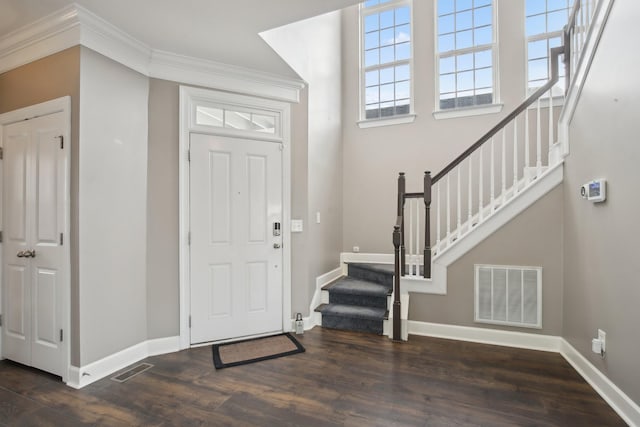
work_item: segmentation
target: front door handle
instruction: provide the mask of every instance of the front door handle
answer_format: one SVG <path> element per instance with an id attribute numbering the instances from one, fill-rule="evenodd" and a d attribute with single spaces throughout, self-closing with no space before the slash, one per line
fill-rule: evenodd
<path id="1" fill-rule="evenodd" d="M 20 258 L 25 257 L 25 253 L 24 251 L 20 251 L 16 254 L 18 255 L 16 256 Z"/>
<path id="2" fill-rule="evenodd" d="M 274 243 L 273 246 L 274 249 L 278 249 L 282 247 L 281 246 L 279 243 Z"/>

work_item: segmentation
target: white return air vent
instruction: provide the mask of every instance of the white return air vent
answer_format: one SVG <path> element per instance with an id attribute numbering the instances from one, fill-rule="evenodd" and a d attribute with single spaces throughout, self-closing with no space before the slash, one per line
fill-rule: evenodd
<path id="1" fill-rule="evenodd" d="M 475 265 L 475 322 L 531 328 L 542 328 L 542 267 L 535 267 L 502 266 L 488 265 Z"/>

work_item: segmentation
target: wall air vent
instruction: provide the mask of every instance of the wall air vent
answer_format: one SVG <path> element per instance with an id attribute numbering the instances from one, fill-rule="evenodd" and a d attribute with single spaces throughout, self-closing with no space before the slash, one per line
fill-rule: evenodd
<path id="1" fill-rule="evenodd" d="M 530 328 L 542 328 L 542 267 L 497 266 L 493 265 L 475 265 L 475 322 Z"/>

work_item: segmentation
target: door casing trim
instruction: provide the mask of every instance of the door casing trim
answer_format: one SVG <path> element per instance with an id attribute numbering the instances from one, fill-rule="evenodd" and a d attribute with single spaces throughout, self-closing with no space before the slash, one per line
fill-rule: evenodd
<path id="1" fill-rule="evenodd" d="M 212 128 L 204 132 L 202 128 L 194 129 L 190 115 L 194 100 L 206 100 L 212 103 L 232 104 L 247 108 L 270 109 L 279 113 L 281 120 L 281 132 L 278 140 L 282 145 L 282 236 L 283 252 L 282 332 L 291 332 L 291 235 L 290 231 L 291 199 L 291 107 L 289 103 L 268 99 L 214 90 L 180 86 L 179 96 L 180 100 L 179 119 L 179 259 L 180 349 L 190 348 L 189 318 L 190 314 L 190 254 L 188 240 L 190 211 L 189 196 L 189 169 L 188 152 L 191 133 L 230 136 L 223 128 Z M 256 134 L 253 139 L 275 142 L 273 137 L 262 138 Z"/>
<path id="2" fill-rule="evenodd" d="M 3 138 L 4 132 L 4 126 L 29 119 L 62 112 L 64 119 L 64 139 L 70 143 L 64 145 L 63 152 L 66 164 L 64 190 L 65 208 L 64 221 L 65 225 L 64 232 L 67 244 L 63 246 L 63 260 L 62 267 L 64 271 L 62 284 L 64 296 L 63 321 L 62 327 L 67 338 L 63 343 L 62 347 L 64 353 L 63 357 L 65 365 L 62 370 L 62 381 L 66 384 L 69 380 L 69 374 L 71 369 L 70 352 L 72 335 L 70 325 L 71 302 L 70 251 L 71 244 L 70 227 L 70 202 L 71 128 L 71 96 L 65 96 L 38 104 L 11 111 L 0 115 L 0 147 L 4 146 Z M 0 332 L 0 360 L 2 357 L 2 336 Z M 0 201 L 4 188 L 4 182 L 0 190 Z M 0 292 L 0 309 L 2 306 L 2 292 Z M 1 275 L 0 277 L 0 285 L 4 286 Z"/>

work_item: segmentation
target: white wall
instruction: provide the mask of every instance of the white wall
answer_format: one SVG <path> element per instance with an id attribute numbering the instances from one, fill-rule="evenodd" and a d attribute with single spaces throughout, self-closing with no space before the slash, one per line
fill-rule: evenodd
<path id="1" fill-rule="evenodd" d="M 148 97 L 149 82 L 147 78 L 86 48 L 82 48 L 80 63 L 79 190 L 79 251 L 80 367 L 143 341 L 147 339 L 146 294 L 146 220 Z"/>
<path id="2" fill-rule="evenodd" d="M 341 12 L 337 11 L 312 18 L 262 33 L 264 39 L 308 83 L 308 145 L 307 149 L 308 209 L 305 221 L 306 242 L 299 244 L 308 250 L 308 267 L 309 277 L 304 285 L 293 284 L 306 288 L 307 292 L 297 292 L 303 298 L 294 298 L 294 310 L 307 314 L 309 302 L 315 287 L 315 278 L 338 266 L 342 243 L 342 118 L 341 101 L 342 97 L 341 76 L 342 71 L 341 52 Z M 320 224 L 316 223 L 316 212 L 320 212 Z M 293 181 L 305 178 L 293 175 Z M 305 172 L 294 167 L 294 173 Z"/>

